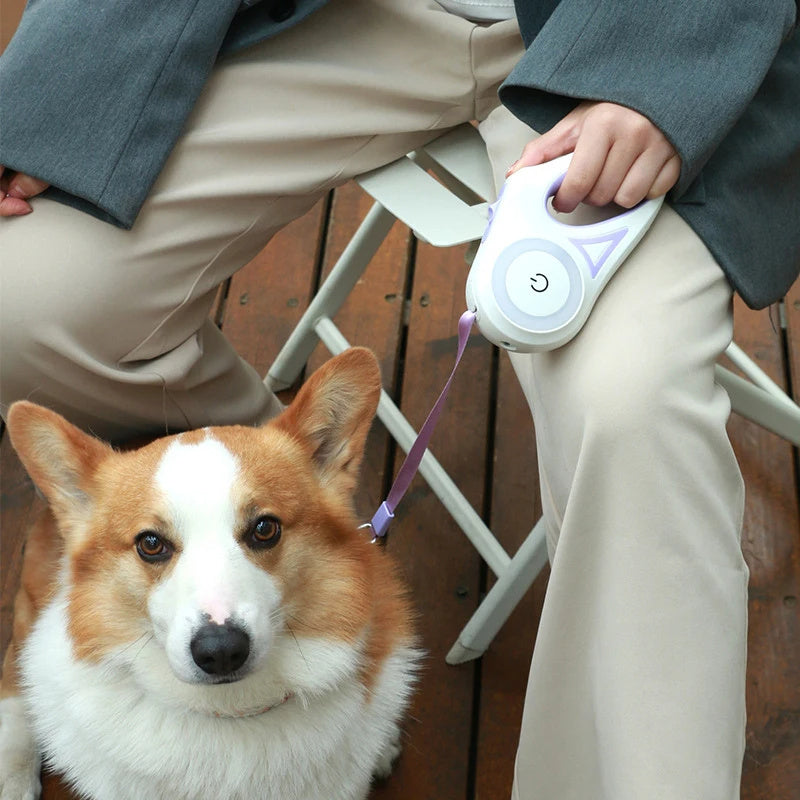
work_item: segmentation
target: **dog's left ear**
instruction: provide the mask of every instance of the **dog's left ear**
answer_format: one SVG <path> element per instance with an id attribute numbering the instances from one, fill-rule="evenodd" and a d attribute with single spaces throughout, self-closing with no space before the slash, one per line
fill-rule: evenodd
<path id="1" fill-rule="evenodd" d="M 271 424 L 290 433 L 308 447 L 323 485 L 328 485 L 344 496 L 349 496 L 354 492 L 368 432 L 380 399 L 381 379 L 377 358 L 367 348 L 351 348 L 327 362 L 311 376 L 301 388 L 293 403 Z"/>

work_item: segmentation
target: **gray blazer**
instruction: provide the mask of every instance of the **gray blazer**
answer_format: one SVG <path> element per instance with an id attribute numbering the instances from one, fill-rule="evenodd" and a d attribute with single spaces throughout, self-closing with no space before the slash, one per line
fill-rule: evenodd
<path id="1" fill-rule="evenodd" d="M 502 102 L 537 131 L 545 131 L 582 99 L 608 100 L 634 108 L 656 123 L 677 149 L 683 161 L 682 176 L 667 200 L 705 241 L 742 297 L 753 307 L 762 307 L 782 296 L 800 272 L 800 36 L 793 35 L 798 7 L 790 0 L 630 0 L 517 0 L 517 15 L 528 50 L 499 91 Z M 324 4 L 327 0 L 265 0 L 242 11 L 239 0 L 30 0 L 17 33 L 0 60 L 0 163 L 49 181 L 53 197 L 125 228 L 131 227 L 217 58 L 280 33 Z"/>

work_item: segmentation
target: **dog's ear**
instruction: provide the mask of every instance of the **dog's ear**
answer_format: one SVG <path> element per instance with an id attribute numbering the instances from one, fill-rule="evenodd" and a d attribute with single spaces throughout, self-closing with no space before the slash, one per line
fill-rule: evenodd
<path id="1" fill-rule="evenodd" d="M 46 498 L 56 516 L 61 519 L 83 517 L 90 507 L 89 484 L 98 464 L 113 450 L 108 445 L 80 430 L 55 412 L 27 401 L 18 401 L 11 406 L 7 422 L 11 441 L 30 477 Z"/>
<path id="2" fill-rule="evenodd" d="M 288 432 L 308 447 L 318 471 L 322 483 L 331 487 L 344 496 L 349 496 L 354 492 L 368 432 L 376 411 L 381 392 L 381 378 L 377 358 L 366 348 L 351 348 L 329 361 L 316 371 L 301 388 L 293 402 L 272 424 Z"/>

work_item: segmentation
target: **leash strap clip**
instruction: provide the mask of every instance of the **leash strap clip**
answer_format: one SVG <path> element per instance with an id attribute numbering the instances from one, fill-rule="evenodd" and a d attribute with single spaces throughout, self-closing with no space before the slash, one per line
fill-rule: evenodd
<path id="1" fill-rule="evenodd" d="M 458 348 L 455 363 L 446 384 L 427 417 L 414 442 L 409 450 L 385 501 L 383 501 L 370 522 L 359 527 L 364 528 L 371 528 L 373 532 L 372 543 L 386 544 L 388 527 L 394 516 L 394 511 L 409 487 L 413 478 L 417 471 L 442 411 L 457 369 L 463 356 L 470 333 L 476 318 L 475 312 L 467 310 L 460 318 L 458 325 Z"/>

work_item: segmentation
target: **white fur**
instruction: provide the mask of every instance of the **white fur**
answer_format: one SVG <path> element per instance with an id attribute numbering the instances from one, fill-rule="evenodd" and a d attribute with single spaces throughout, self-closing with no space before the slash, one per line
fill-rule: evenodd
<path id="1" fill-rule="evenodd" d="M 39 773 L 40 763 L 39 753 L 28 726 L 22 700 L 16 696 L 0 700 L 0 800 L 34 800 L 39 797 L 40 789 Z"/>
<path id="2" fill-rule="evenodd" d="M 399 720 L 407 706 L 419 654 L 410 647 L 400 647 L 384 662 L 369 692 L 361 682 L 362 645 L 315 637 L 297 639 L 285 628 L 278 582 L 246 558 L 234 538 L 237 459 L 211 437 L 196 445 L 173 444 L 166 452 L 155 478 L 169 509 L 170 522 L 180 539 L 180 556 L 163 582 L 151 593 L 148 608 L 153 631 L 95 664 L 75 659 L 67 630 L 67 589 L 63 587 L 39 617 L 21 652 L 23 691 L 33 732 L 49 763 L 88 798 L 104 800 L 364 800 L 373 775 L 386 775 L 399 749 Z M 213 686 L 192 661 L 187 642 L 206 614 L 220 622 L 230 618 L 247 628 L 253 648 L 239 681 Z M 20 742 L 22 768 L 0 779 L 0 800 L 35 798 L 38 760 L 21 715 L 0 708 L 0 742 Z M 14 749 L 0 744 L 3 759 Z"/>

